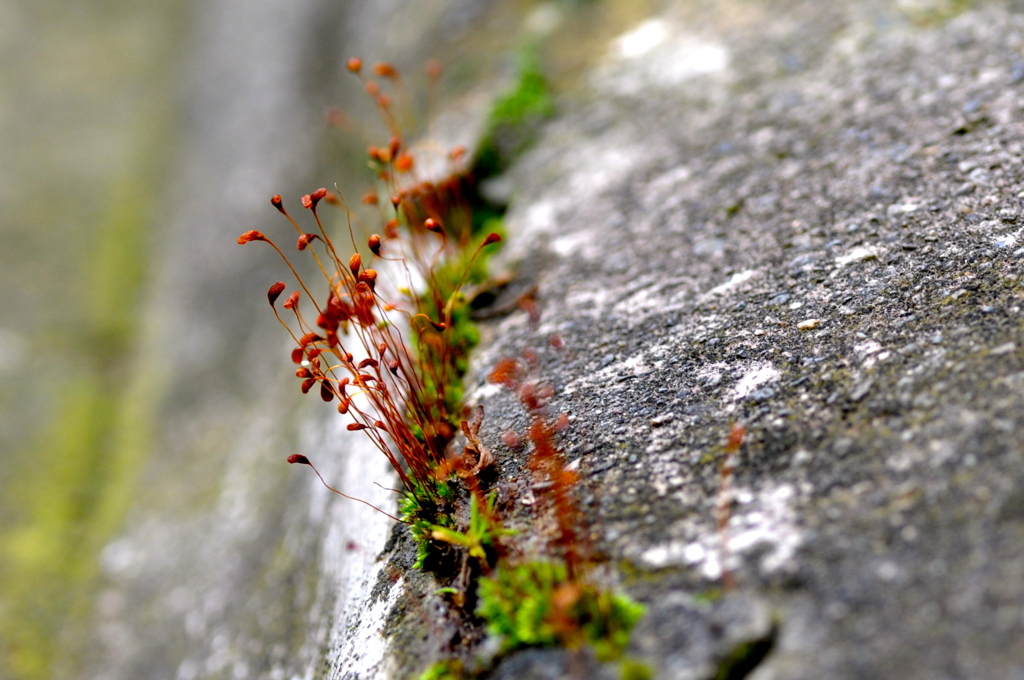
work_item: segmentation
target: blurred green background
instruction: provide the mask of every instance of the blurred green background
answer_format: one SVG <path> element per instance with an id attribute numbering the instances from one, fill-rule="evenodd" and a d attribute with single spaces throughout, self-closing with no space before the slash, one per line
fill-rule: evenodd
<path id="1" fill-rule="evenodd" d="M 150 255 L 151 227 L 158 214 L 175 129 L 176 43 L 183 31 L 182 5 L 164 0 L 141 3 L 114 0 L 71 3 L 54 0 L 5 0 L 0 6 L 0 240 L 0 459 L 0 678 L 46 678 L 52 660 L 78 637 L 68 626 L 88 612 L 98 550 L 118 527 L 131 497 L 135 475 L 145 455 L 149 418 L 138 371 L 134 371 L 141 287 Z"/>

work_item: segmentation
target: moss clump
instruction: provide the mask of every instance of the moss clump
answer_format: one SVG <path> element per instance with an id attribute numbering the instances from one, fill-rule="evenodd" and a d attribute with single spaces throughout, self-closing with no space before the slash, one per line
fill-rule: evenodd
<path id="1" fill-rule="evenodd" d="M 462 663 L 457 660 L 446 660 L 435 663 L 431 666 L 420 676 L 419 680 L 458 680 L 463 677 L 463 670 Z"/>
<path id="2" fill-rule="evenodd" d="M 968 0 L 912 0 L 899 3 L 899 11 L 911 21 L 921 26 L 939 25 L 958 16 L 970 8 L 972 3 Z"/>
<path id="3" fill-rule="evenodd" d="M 520 56 L 517 69 L 518 75 L 515 85 L 497 101 L 491 111 L 483 140 L 479 146 L 473 172 L 480 178 L 495 176 L 505 171 L 514 159 L 536 141 L 540 124 L 555 114 L 555 104 L 550 85 L 542 70 L 538 51 L 534 46 L 523 50 Z"/>
<path id="4" fill-rule="evenodd" d="M 591 584 L 571 578 L 564 562 L 532 561 L 517 565 L 501 565 L 494 574 L 480 579 L 478 615 L 485 620 L 490 634 L 501 638 L 504 651 L 531 646 L 541 647 L 558 646 L 577 648 L 584 644 L 592 645 L 600 661 L 619 659 L 627 645 L 632 628 L 645 612 L 645 607 L 625 596 L 600 589 Z"/>
<path id="5" fill-rule="evenodd" d="M 503 536 L 514 534 L 516 532 L 503 528 L 495 518 L 494 507 L 496 496 L 493 492 L 483 508 L 477 496 L 473 494 L 471 501 L 469 525 L 465 532 L 460 532 L 444 525 L 433 525 L 429 536 L 435 540 L 461 547 L 466 550 L 469 556 L 475 559 L 486 568 L 495 563 L 499 554 L 500 542 Z"/>
<path id="6" fill-rule="evenodd" d="M 647 664 L 641 662 L 634 659 L 626 658 L 621 661 L 620 668 L 620 678 L 623 680 L 651 680 L 655 677 L 654 670 Z"/>
<path id="7" fill-rule="evenodd" d="M 428 283 L 428 289 L 422 294 L 422 306 L 427 307 L 433 306 L 436 318 L 444 319 L 447 324 L 443 337 L 438 333 L 427 333 L 413 336 L 414 350 L 419 363 L 431 369 L 424 371 L 424 392 L 444 401 L 436 406 L 437 414 L 446 413 L 453 431 L 458 429 L 464 393 L 463 379 L 469 368 L 469 356 L 480 340 L 480 332 L 471 317 L 471 309 L 462 290 L 482 284 L 488 279 L 488 262 L 495 248 L 481 248 L 484 242 L 492 233 L 504 238 L 503 222 L 493 219 L 482 225 L 491 231 L 474 230 L 467 244 L 447 259 L 437 264 Z"/>
<path id="8" fill-rule="evenodd" d="M 432 534 L 436 527 L 454 528 L 453 510 L 459 495 L 458 490 L 452 482 L 442 481 L 435 484 L 434 494 L 429 494 L 415 490 L 403 494 L 399 501 L 399 513 L 401 518 L 409 522 L 409 530 L 417 544 L 417 557 L 414 567 L 420 569 L 437 569 L 443 561 L 444 551 L 439 548 L 432 539 Z"/>

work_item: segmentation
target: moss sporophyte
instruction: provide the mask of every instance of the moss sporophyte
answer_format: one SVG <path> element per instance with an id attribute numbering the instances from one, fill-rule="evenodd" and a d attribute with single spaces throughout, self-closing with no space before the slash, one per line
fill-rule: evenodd
<path id="1" fill-rule="evenodd" d="M 501 482 L 488 494 L 482 473 L 493 466 L 494 456 L 478 436 L 485 413 L 464 406 L 462 380 L 479 336 L 471 320 L 465 290 L 486 282 L 486 255 L 503 237 L 475 222 L 466 193 L 470 175 L 465 151 L 458 147 L 445 155 L 445 178 L 433 183 L 417 177 L 417 166 L 429 147 L 410 147 L 401 134 L 391 100 L 382 86 L 400 84 L 398 70 L 386 63 L 372 68 L 379 81 L 364 75 L 361 61 L 352 59 L 348 69 L 359 75 L 393 136 L 385 146 L 373 146 L 367 151 L 379 188 L 364 195 L 363 202 L 378 209 L 382 227 L 358 247 L 352 212 L 341 197 L 321 187 L 300 199 L 315 228 L 306 232 L 277 195 L 270 201 L 297 233 L 296 249 L 312 259 L 322 281 L 315 285 L 304 280 L 281 247 L 260 231 L 247 231 L 237 243 L 265 242 L 281 256 L 299 286 L 278 305 L 288 286 L 276 281 L 266 293 L 274 315 L 296 343 L 290 354 L 303 394 L 314 390 L 350 420 L 347 430 L 362 432 L 389 461 L 401 483 L 398 517 L 387 515 L 407 525 L 420 547 L 416 567 L 437 568 L 431 558 L 442 552 L 461 554 L 459 577 L 440 576 L 455 586 L 441 589 L 456 608 L 464 609 L 473 603 L 491 634 L 501 637 L 506 650 L 525 645 L 593 646 L 603 658 L 619 655 L 643 607 L 602 589 L 587 579 L 592 559 L 577 527 L 581 517 L 575 502 L 576 473 L 569 470 L 557 442 L 558 432 L 568 425 L 567 416 L 548 413 L 553 389 L 537 377 L 536 354 L 500 361 L 489 379 L 510 389 L 531 417 L 525 437 L 532 446 L 528 469 L 546 488 L 546 509 L 555 531 L 540 554 L 528 558 L 514 545 L 515 533 L 505 528 L 496 501 Z M 339 246 L 325 228 L 319 209 L 324 203 L 340 209 L 347 221 L 350 249 Z M 455 651 L 444 671 L 452 675 L 469 653 Z M 313 466 L 307 455 L 293 454 L 287 462 Z M 352 499 L 329 485 L 314 466 L 313 471 L 329 490 Z"/>

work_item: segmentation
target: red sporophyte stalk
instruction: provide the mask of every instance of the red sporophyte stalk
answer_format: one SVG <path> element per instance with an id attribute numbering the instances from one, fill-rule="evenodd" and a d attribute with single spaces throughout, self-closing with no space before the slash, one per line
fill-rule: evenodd
<path id="1" fill-rule="evenodd" d="M 721 578 L 723 589 L 732 590 L 735 586 L 735 580 L 728 566 L 728 562 L 730 558 L 728 526 L 731 517 L 732 491 L 731 487 L 737 461 L 737 457 L 747 432 L 746 427 L 739 424 L 734 424 L 727 439 L 724 453 L 719 459 L 719 477 L 720 481 L 717 514 L 717 525 L 720 542 L 720 550 Z"/>
<path id="2" fill-rule="evenodd" d="M 329 490 L 343 497 L 366 505 L 398 522 L 404 522 L 404 521 L 371 504 L 364 500 L 350 496 L 328 485 L 311 461 L 305 456 L 298 454 L 292 454 L 287 459 L 288 464 L 301 464 L 309 466 L 315 473 L 325 487 Z"/>
<path id="3" fill-rule="evenodd" d="M 513 393 L 531 417 L 526 437 L 533 446 L 528 465 L 531 471 L 548 484 L 547 493 L 551 499 L 553 512 L 558 531 L 554 546 L 565 560 L 570 578 L 575 580 L 587 556 L 577 528 L 580 517 L 574 491 L 579 475 L 567 468 L 564 454 L 556 442 L 557 433 L 569 426 L 569 416 L 563 413 L 552 417 L 548 406 L 554 394 L 553 387 L 538 377 L 538 359 L 535 352 L 524 351 L 521 359 L 506 358 L 499 361 L 488 377 L 489 382 L 503 385 Z M 505 437 L 506 444 L 519 443 L 513 434 Z"/>
<path id="4" fill-rule="evenodd" d="M 447 320 L 434 320 L 423 308 L 423 298 L 411 293 L 393 302 L 385 300 L 378 289 L 378 270 L 366 268 L 361 254 L 356 252 L 343 262 L 316 212 L 317 202 L 328 194 L 322 189 L 302 198 L 316 220 L 319 234 L 305 234 L 276 195 L 271 203 L 287 218 L 299 234 L 298 250 L 312 253 L 328 287 L 325 303 L 320 304 L 282 250 L 262 233 L 251 230 L 238 239 L 241 244 L 259 240 L 268 243 L 280 254 L 317 310 L 315 324 L 301 314 L 299 291 L 294 291 L 283 306 L 294 314 L 294 324 L 289 324 L 279 314 L 275 303 L 285 289 L 284 282 L 276 282 L 266 294 L 277 319 L 289 332 L 298 347 L 292 353 L 292 361 L 303 366 L 297 373 L 305 393 L 318 383 L 321 398 L 327 402 L 338 400 L 338 410 L 354 419 L 348 429 L 364 431 L 390 461 L 408 492 L 433 494 L 435 477 L 434 469 L 445 460 L 445 448 L 455 433 L 444 397 L 447 376 L 444 367 L 414 355 L 397 320 L 404 318 L 404 325 L 422 341 L 427 336 L 431 347 L 439 347 L 444 355 Z M 368 240 L 373 258 L 379 258 L 380 236 Z M 323 243 L 323 249 L 314 249 L 315 240 Z M 496 239 L 485 239 L 487 245 Z"/>
<path id="5" fill-rule="evenodd" d="M 282 249 L 262 232 L 252 230 L 239 237 L 238 244 L 264 241 L 281 256 L 299 284 L 281 306 L 294 317 L 286 321 L 275 306 L 286 285 L 277 281 L 266 293 L 277 320 L 285 327 L 297 346 L 290 353 L 304 394 L 319 386 L 318 393 L 325 402 L 337 402 L 337 411 L 353 419 L 347 429 L 366 434 L 393 466 L 407 492 L 422 500 L 437 500 L 438 470 L 446 465 L 447 449 L 460 423 L 460 365 L 468 348 L 451 329 L 469 271 L 482 249 L 501 240 L 498 234 L 487 234 L 465 255 L 471 234 L 456 163 L 463 154 L 453 151 L 448 161 L 453 177 L 436 184 L 416 178 L 416 151 L 402 140 L 389 99 L 363 71 L 361 60 L 351 59 L 347 68 L 360 77 L 393 135 L 385 147 L 370 147 L 369 155 L 384 193 L 392 197 L 390 203 L 382 206 L 374 193 L 363 197 L 363 203 L 379 206 L 383 233 L 370 235 L 365 244 L 369 252 L 359 252 L 352 223 L 353 217 L 344 201 L 323 187 L 301 197 L 301 205 L 310 212 L 316 229 L 306 232 L 286 208 L 280 195 L 271 197 L 271 204 L 287 219 L 297 234 L 296 249 L 312 257 L 327 289 L 319 294 L 304 280 Z M 343 208 L 353 252 L 344 257 L 327 232 L 318 210 L 321 202 Z M 398 70 L 388 63 L 375 64 L 372 72 L 395 88 L 402 82 Z M 316 314 L 303 315 L 300 289 Z M 308 459 L 293 456 L 289 461 L 308 464 Z M 456 262 L 462 271 L 448 273 Z"/>

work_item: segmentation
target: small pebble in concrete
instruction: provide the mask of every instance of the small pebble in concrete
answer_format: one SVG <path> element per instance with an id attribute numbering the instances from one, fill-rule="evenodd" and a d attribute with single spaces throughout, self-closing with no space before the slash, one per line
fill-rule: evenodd
<path id="1" fill-rule="evenodd" d="M 806 331 L 815 329 L 819 327 L 821 320 L 819 319 L 807 319 L 802 321 L 797 324 L 797 328 L 802 331 Z"/>
<path id="2" fill-rule="evenodd" d="M 1016 350 L 1016 346 L 1014 342 L 1007 342 L 990 350 L 989 355 L 992 356 L 999 356 L 1012 353 Z"/>
<path id="3" fill-rule="evenodd" d="M 861 381 L 854 386 L 849 395 L 850 402 L 859 402 L 865 398 L 873 385 L 873 379 L 868 378 Z"/>
<path id="4" fill-rule="evenodd" d="M 655 417 L 650 420 L 650 425 L 653 427 L 661 427 L 670 423 L 673 422 L 675 417 L 673 413 L 666 413 Z"/>

